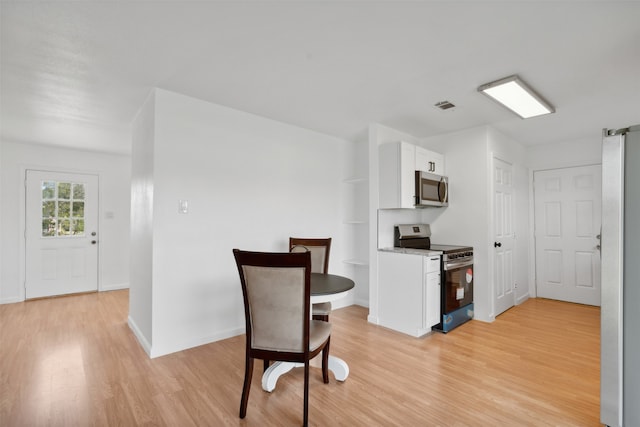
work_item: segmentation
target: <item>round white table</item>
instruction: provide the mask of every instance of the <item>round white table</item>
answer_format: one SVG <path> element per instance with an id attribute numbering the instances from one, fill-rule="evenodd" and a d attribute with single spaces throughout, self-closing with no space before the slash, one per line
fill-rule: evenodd
<path id="1" fill-rule="evenodd" d="M 331 274 L 311 273 L 311 303 L 317 303 L 334 301 L 343 298 L 355 286 L 354 281 L 346 277 Z M 262 389 L 268 392 L 272 392 L 275 388 L 278 378 L 282 375 L 297 367 L 304 367 L 303 363 L 283 362 L 278 362 L 272 363 L 269 367 L 263 374 L 262 381 Z M 349 374 L 349 367 L 345 361 L 337 357 L 329 354 L 328 367 L 338 381 L 345 381 Z"/>

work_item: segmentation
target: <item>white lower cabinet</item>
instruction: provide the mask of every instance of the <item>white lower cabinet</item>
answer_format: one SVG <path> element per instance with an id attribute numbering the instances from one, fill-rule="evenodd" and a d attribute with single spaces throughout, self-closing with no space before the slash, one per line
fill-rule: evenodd
<path id="1" fill-rule="evenodd" d="M 432 326 L 440 323 L 441 303 L 441 274 L 440 270 L 441 262 L 441 256 L 428 256 L 424 258 L 424 277 L 423 281 L 425 296 L 424 314 L 426 327 L 430 330 Z"/>
<path id="2" fill-rule="evenodd" d="M 380 325 L 416 337 L 422 336 L 431 331 L 431 327 L 439 322 L 440 314 L 440 256 L 428 256 L 380 251 L 378 261 L 378 317 Z"/>

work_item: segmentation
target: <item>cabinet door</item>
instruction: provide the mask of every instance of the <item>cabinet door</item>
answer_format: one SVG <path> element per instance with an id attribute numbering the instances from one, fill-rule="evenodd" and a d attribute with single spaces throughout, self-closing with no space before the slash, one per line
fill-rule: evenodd
<path id="1" fill-rule="evenodd" d="M 421 171 L 427 172 L 429 173 L 433 173 L 433 167 L 431 163 L 432 162 L 431 157 L 431 152 L 421 147 L 416 147 L 415 164 L 415 169 Z"/>
<path id="2" fill-rule="evenodd" d="M 445 175 L 444 162 L 444 157 L 443 155 L 438 153 L 432 152 L 432 156 L 433 168 L 434 169 L 433 173 L 439 175 Z"/>
<path id="3" fill-rule="evenodd" d="M 426 296 L 425 307 L 425 327 L 428 329 L 440 322 L 441 277 L 440 271 L 436 273 L 429 273 L 425 274 L 425 292 Z"/>
<path id="4" fill-rule="evenodd" d="M 426 172 L 440 175 L 444 175 L 444 157 L 443 155 L 426 149 L 422 147 L 416 147 L 415 160 L 415 169 Z"/>
<path id="5" fill-rule="evenodd" d="M 401 142 L 400 145 L 400 202 L 400 208 L 413 208 L 415 204 L 415 146 L 405 142 Z"/>
<path id="6" fill-rule="evenodd" d="M 417 337 L 424 334 L 423 293 L 423 256 L 419 255 L 395 253 L 380 251 L 378 255 L 379 266 L 378 277 L 378 317 L 379 325 Z"/>
<path id="7" fill-rule="evenodd" d="M 405 142 L 383 144 L 379 148 L 379 207 L 383 209 L 392 208 L 413 208 L 415 204 L 415 146 Z"/>

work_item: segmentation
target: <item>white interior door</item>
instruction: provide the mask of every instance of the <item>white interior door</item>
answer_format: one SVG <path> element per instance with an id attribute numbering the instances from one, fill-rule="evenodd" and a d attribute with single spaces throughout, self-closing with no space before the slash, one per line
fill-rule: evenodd
<path id="1" fill-rule="evenodd" d="M 592 305 L 600 306 L 600 267 L 599 238 L 601 227 L 601 165 L 586 166 L 534 172 L 535 237 L 536 255 L 536 278 L 537 296 L 547 298 Z"/>
<path id="2" fill-rule="evenodd" d="M 28 170 L 26 174 L 26 225 L 25 290 L 27 299 L 80 292 L 97 291 L 98 263 L 98 177 L 94 175 L 75 174 Z"/>
<path id="3" fill-rule="evenodd" d="M 497 158 L 493 158 L 493 195 L 494 217 L 494 240 L 493 244 L 494 256 L 494 312 L 496 316 L 513 306 L 515 302 L 513 266 L 514 242 L 515 238 L 513 222 L 513 206 L 514 194 L 512 165 Z"/>

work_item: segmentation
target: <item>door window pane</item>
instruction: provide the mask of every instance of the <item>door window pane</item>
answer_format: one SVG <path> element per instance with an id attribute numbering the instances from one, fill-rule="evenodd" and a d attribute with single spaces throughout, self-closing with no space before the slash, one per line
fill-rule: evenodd
<path id="1" fill-rule="evenodd" d="M 82 219 L 73 219 L 72 222 L 72 229 L 71 234 L 76 235 L 84 235 L 84 220 Z"/>
<path id="2" fill-rule="evenodd" d="M 42 183 L 42 199 L 54 199 L 55 197 L 55 193 L 56 185 L 55 181 L 47 181 Z"/>
<path id="3" fill-rule="evenodd" d="M 54 201 L 43 201 L 42 206 L 42 215 L 43 219 L 46 218 L 55 218 L 56 216 L 56 202 Z"/>
<path id="4" fill-rule="evenodd" d="M 84 192 L 85 194 L 84 184 L 75 184 L 74 182 L 73 187 L 73 199 L 76 200 L 84 200 Z"/>
<path id="5" fill-rule="evenodd" d="M 67 219 L 63 219 L 58 221 L 58 235 L 60 236 L 65 235 L 70 235 L 70 220 Z"/>
<path id="6" fill-rule="evenodd" d="M 71 198 L 71 183 L 59 182 L 58 185 L 58 199 L 63 199 L 67 200 Z"/>
<path id="7" fill-rule="evenodd" d="M 84 202 L 78 202 L 74 201 L 72 205 L 72 214 L 71 216 L 75 218 L 84 218 Z"/>
<path id="8" fill-rule="evenodd" d="M 68 218 L 70 215 L 70 202 L 66 201 L 59 201 L 58 204 L 58 217 L 64 218 Z"/>
<path id="9" fill-rule="evenodd" d="M 55 236 L 56 234 L 56 220 L 52 218 L 42 219 L 42 236 L 44 237 L 48 237 Z"/>

